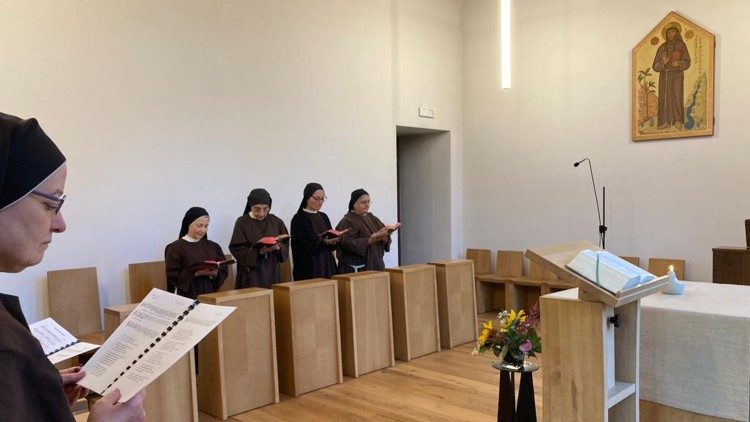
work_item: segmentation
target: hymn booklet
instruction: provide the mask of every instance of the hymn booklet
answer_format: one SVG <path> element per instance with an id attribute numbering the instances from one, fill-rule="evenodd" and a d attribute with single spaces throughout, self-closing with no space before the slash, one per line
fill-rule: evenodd
<path id="1" fill-rule="evenodd" d="M 99 345 L 79 341 L 73 335 L 51 318 L 48 318 L 29 325 L 30 332 L 40 343 L 45 354 L 53 365 L 58 363 L 97 348 Z"/>
<path id="2" fill-rule="evenodd" d="M 158 289 L 152 289 L 143 301 L 128 316 L 87 363 L 84 367 L 86 375 L 78 384 L 96 393 L 104 395 L 118 387 L 122 393 L 121 402 L 126 401 L 164 372 L 186 354 L 204 337 L 231 313 L 236 307 L 208 305 Z"/>
<path id="3" fill-rule="evenodd" d="M 654 275 L 631 263 L 607 251 L 593 251 L 589 249 L 583 249 L 567 266 L 567 267 L 593 283 L 615 294 L 647 283 L 655 279 Z"/>

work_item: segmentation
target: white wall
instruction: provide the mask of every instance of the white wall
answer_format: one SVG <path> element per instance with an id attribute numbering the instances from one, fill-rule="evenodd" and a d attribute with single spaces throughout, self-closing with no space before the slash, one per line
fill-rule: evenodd
<path id="1" fill-rule="evenodd" d="M 435 163 L 434 169 L 443 168 L 450 173 L 449 177 L 439 177 L 446 185 L 438 187 L 440 192 L 449 191 L 450 195 L 438 199 L 441 207 L 450 211 L 450 227 L 441 227 L 441 231 L 450 231 L 450 254 L 457 258 L 461 253 L 461 145 L 462 141 L 461 120 L 461 77 L 460 0 L 394 0 L 393 19 L 394 30 L 393 35 L 394 50 L 393 61 L 394 95 L 394 117 L 398 126 L 450 131 L 450 162 L 444 165 Z M 432 109 L 436 115 L 433 119 L 420 117 L 418 111 L 420 107 Z M 422 153 L 435 159 L 445 155 L 437 155 L 427 149 Z"/>
<path id="2" fill-rule="evenodd" d="M 42 264 L 17 275 L 0 274 L 0 291 L 20 296 L 30 322 L 47 315 L 46 270 L 97 266 L 103 306 L 125 303 L 128 263 L 163 259 L 163 246 L 176 238 L 183 213 L 191 205 L 206 206 L 212 217 L 209 235 L 226 249 L 236 217 L 242 212 L 247 194 L 252 187 L 267 187 L 274 199 L 272 212 L 289 222 L 299 203 L 305 182 L 322 182 L 329 199 L 324 208 L 335 224 L 345 212 L 351 190 L 365 186 L 376 200 L 374 210 L 385 222 L 396 220 L 396 144 L 393 104 L 392 4 L 380 1 L 351 0 L 197 1 L 95 1 L 61 2 L 44 0 L 33 2 L 2 1 L 3 18 L 0 33 L 0 110 L 25 117 L 36 117 L 70 160 L 64 212 L 69 231 L 56 237 Z M 386 262 L 394 265 L 398 250 L 394 249 Z"/>
<path id="3" fill-rule="evenodd" d="M 746 78 L 750 69 L 744 53 L 750 37 L 743 17 L 750 15 L 750 3 L 739 1 L 711 2 L 703 1 L 623 2 L 583 0 L 514 1 L 513 88 L 504 92 L 499 89 L 498 0 L 470 0 L 462 2 L 463 148 L 463 246 L 521 250 L 534 245 L 582 239 L 596 242 L 596 211 L 587 167 L 572 168 L 572 162 L 590 156 L 599 188 L 607 186 L 608 249 L 620 254 L 640 256 L 643 266 L 648 257 L 674 257 L 687 259 L 687 277 L 694 280 L 711 281 L 711 247 L 744 244 L 743 220 L 749 217 L 750 198 L 743 186 L 748 177 L 747 158 L 750 154 L 747 113 L 750 88 Z M 716 132 L 713 137 L 634 143 L 630 141 L 630 50 L 672 9 L 717 35 L 716 74 Z"/>

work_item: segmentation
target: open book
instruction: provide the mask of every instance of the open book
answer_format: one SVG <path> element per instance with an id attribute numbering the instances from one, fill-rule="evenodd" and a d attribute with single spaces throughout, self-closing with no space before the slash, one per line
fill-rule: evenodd
<path id="1" fill-rule="evenodd" d="M 583 249 L 567 266 L 567 267 L 597 285 L 615 294 L 647 283 L 655 279 L 654 275 L 607 251 L 593 251 L 589 249 Z"/>
<path id="2" fill-rule="evenodd" d="M 103 395 L 118 387 L 122 393 L 121 402 L 126 401 L 164 372 L 186 354 L 204 337 L 231 313 L 236 307 L 202 304 L 197 301 L 153 288 L 143 301 L 128 316 L 84 367 L 87 375 L 77 384 Z"/>
<path id="3" fill-rule="evenodd" d="M 48 318 L 29 325 L 31 333 L 40 343 L 46 355 L 53 365 L 99 347 L 99 345 L 79 341 L 73 335 L 51 318 Z"/>
<path id="4" fill-rule="evenodd" d="M 401 225 L 401 223 L 400 222 L 396 222 L 396 223 L 385 225 L 385 229 L 387 230 L 389 234 L 399 229 Z"/>
<path id="5" fill-rule="evenodd" d="M 237 262 L 233 259 L 228 259 L 226 260 L 215 261 L 213 260 L 208 260 L 191 266 L 187 268 L 189 271 L 196 272 L 200 270 L 210 270 L 220 268 Z"/>
<path id="6" fill-rule="evenodd" d="M 289 238 L 289 234 L 281 234 L 277 236 L 272 236 L 264 237 L 257 241 L 254 246 L 259 247 L 271 246 L 275 245 L 281 241 Z"/>
<path id="7" fill-rule="evenodd" d="M 343 230 L 330 229 L 320 234 L 319 237 L 325 239 L 330 239 L 337 238 L 341 236 L 349 230 L 348 228 Z"/>

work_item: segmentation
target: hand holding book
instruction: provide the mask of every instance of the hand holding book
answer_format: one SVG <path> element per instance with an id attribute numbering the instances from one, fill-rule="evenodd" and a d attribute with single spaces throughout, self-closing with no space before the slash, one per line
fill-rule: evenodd
<path id="1" fill-rule="evenodd" d="M 223 267 L 230 265 L 236 262 L 234 259 L 228 259 L 226 260 L 208 260 L 191 266 L 186 269 L 193 272 L 194 272 L 196 276 L 205 275 L 209 275 L 209 273 L 214 273 Z"/>

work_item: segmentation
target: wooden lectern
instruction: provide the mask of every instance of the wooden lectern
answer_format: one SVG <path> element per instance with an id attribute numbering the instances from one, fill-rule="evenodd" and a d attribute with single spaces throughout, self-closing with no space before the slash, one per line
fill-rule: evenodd
<path id="1" fill-rule="evenodd" d="M 440 329 L 437 299 L 436 274 L 435 266 L 430 265 L 418 264 L 386 269 L 390 274 L 391 299 L 393 316 L 394 340 L 394 352 L 397 359 L 407 361 L 420 356 L 440 351 Z"/>
<path id="2" fill-rule="evenodd" d="M 199 418 L 197 403 L 194 354 L 191 350 L 148 386 L 144 406 L 147 421 L 192 421 L 197 422 Z M 109 337 L 126 318 L 139 304 L 128 304 L 104 308 L 105 339 Z"/>
<path id="3" fill-rule="evenodd" d="M 395 365 L 393 343 L 393 329 L 391 309 L 390 282 L 389 273 L 380 271 L 365 271 L 334 276 L 338 283 L 339 307 L 343 365 L 343 374 L 356 378 L 363 374 Z"/>
<path id="4" fill-rule="evenodd" d="M 526 250 L 526 257 L 553 272 L 561 279 L 579 287 L 541 296 L 543 366 L 543 421 L 548 422 L 555 420 L 607 421 L 639 421 L 639 345 L 640 299 L 661 290 L 667 283 L 666 276 L 615 295 L 569 270 L 566 266 L 582 249 L 602 250 L 587 241 Z"/>
<path id="5" fill-rule="evenodd" d="M 279 390 L 288 395 L 295 397 L 305 393 L 335 384 L 343 382 L 337 284 L 336 280 L 320 279 L 313 279 L 302 281 L 273 284 L 279 381 Z"/>
<path id="6" fill-rule="evenodd" d="M 231 306 L 238 307 L 223 322 L 199 343 L 199 371 L 197 384 L 199 409 L 221 419 L 265 405 L 279 402 L 273 294 L 272 290 L 260 288 L 248 288 L 201 295 L 198 298 L 200 302 L 215 305 Z"/>
<path id="7" fill-rule="evenodd" d="M 441 346 L 446 349 L 477 340 L 477 310 L 473 264 L 473 260 L 453 260 L 451 261 L 433 262 L 429 264 L 436 266 L 436 282 L 437 290 Z"/>

